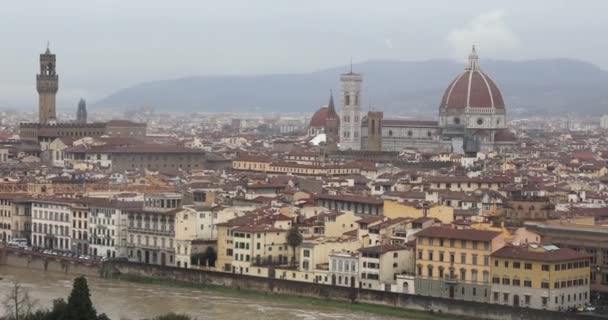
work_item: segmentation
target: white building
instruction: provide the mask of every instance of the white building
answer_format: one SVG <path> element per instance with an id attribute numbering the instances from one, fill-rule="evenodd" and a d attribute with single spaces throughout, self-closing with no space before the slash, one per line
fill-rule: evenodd
<path id="1" fill-rule="evenodd" d="M 359 263 L 360 281 L 361 288 L 386 291 L 404 292 L 403 285 L 401 281 L 398 285 L 397 276 L 401 274 L 413 274 L 415 269 L 415 259 L 412 247 L 398 245 L 386 244 L 363 248 L 359 249 L 360 255 Z"/>
<path id="2" fill-rule="evenodd" d="M 89 251 L 91 255 L 110 258 L 123 257 L 127 257 L 126 245 L 127 247 L 127 210 L 135 205 L 135 202 L 130 202 L 110 201 L 105 204 L 93 204 L 90 208 L 90 219 L 89 224 L 90 228 L 89 237 Z"/>
<path id="3" fill-rule="evenodd" d="M 329 255 L 329 273 L 331 284 L 335 286 L 355 287 L 359 287 L 359 253 L 355 252 L 349 252 L 341 251 L 339 252 L 331 252 Z"/>
<path id="4" fill-rule="evenodd" d="M 47 200 L 37 199 L 32 202 L 32 229 L 31 240 L 32 246 L 63 251 L 69 251 L 72 249 L 71 240 L 71 204 L 72 200 L 68 199 L 60 199 Z"/>
<path id="5" fill-rule="evenodd" d="M 603 115 L 601 118 L 600 127 L 603 129 L 608 129 L 608 115 Z"/>
<path id="6" fill-rule="evenodd" d="M 175 218 L 175 258 L 177 266 L 187 268 L 190 264 L 191 256 L 199 251 L 202 246 L 193 245 L 193 243 L 199 243 L 202 241 L 217 240 L 217 231 L 216 226 L 218 215 L 217 211 L 212 210 L 212 206 L 206 206 L 199 204 L 184 206 L 182 210 L 176 213 Z"/>
<path id="7" fill-rule="evenodd" d="M 339 132 L 340 150 L 361 150 L 361 113 L 362 75 L 351 72 L 341 75 L 340 79 L 342 92 L 342 105 L 340 111 L 340 128 Z"/>
<path id="8" fill-rule="evenodd" d="M 175 250 L 174 246 L 175 232 L 175 219 L 177 212 L 181 211 L 182 199 L 182 195 L 178 193 L 171 193 L 167 193 L 145 194 L 143 208 L 129 210 L 128 215 L 128 257 L 129 261 L 149 264 L 174 266 L 175 262 Z"/>

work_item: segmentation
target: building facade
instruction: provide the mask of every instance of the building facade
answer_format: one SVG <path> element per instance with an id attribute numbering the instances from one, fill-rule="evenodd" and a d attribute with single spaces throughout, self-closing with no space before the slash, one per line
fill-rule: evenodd
<path id="1" fill-rule="evenodd" d="M 590 256 L 568 249 L 562 249 L 552 245 L 544 246 L 531 244 L 526 246 L 506 246 L 492 254 L 492 303 L 557 311 L 561 311 L 589 303 L 590 293 L 589 289 L 590 261 Z"/>
<path id="2" fill-rule="evenodd" d="M 127 248 L 129 261 L 150 264 L 175 266 L 175 215 L 181 210 L 182 200 L 181 194 L 173 193 L 159 193 L 157 194 L 146 194 L 144 197 L 144 204 L 142 209 L 132 210 L 128 210 L 128 235 Z"/>
<path id="3" fill-rule="evenodd" d="M 62 251 L 72 251 L 71 224 L 71 202 L 67 199 L 60 199 L 42 200 L 32 200 L 32 229 L 31 240 L 32 246 L 46 249 L 50 249 Z"/>
<path id="4" fill-rule="evenodd" d="M 491 272 L 491 254 L 504 246 L 504 236 L 501 232 L 467 229 L 454 229 L 447 227 L 429 227 L 417 233 L 416 279 L 415 283 L 416 293 L 436 297 L 483 302 L 490 302 L 491 294 L 490 276 Z"/>

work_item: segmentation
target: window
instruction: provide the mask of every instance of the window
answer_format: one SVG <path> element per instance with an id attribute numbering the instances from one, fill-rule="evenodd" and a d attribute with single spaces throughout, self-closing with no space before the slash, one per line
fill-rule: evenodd
<path id="1" fill-rule="evenodd" d="M 484 266 L 489 266 L 489 256 L 484 256 Z"/>
<path id="2" fill-rule="evenodd" d="M 549 265 L 545 264 L 544 263 L 541 267 L 541 270 L 544 271 L 549 271 Z"/>
<path id="3" fill-rule="evenodd" d="M 524 280 L 524 287 L 532 287 L 532 283 L 531 280 Z"/>
<path id="4" fill-rule="evenodd" d="M 531 300 L 531 296 L 529 295 L 525 295 L 524 298 L 525 304 L 528 305 L 530 304 Z"/>
<path id="5" fill-rule="evenodd" d="M 483 119 L 482 118 L 478 118 L 477 120 L 477 124 L 480 125 L 484 124 L 483 123 Z"/>
<path id="6" fill-rule="evenodd" d="M 524 266 L 526 270 L 531 270 L 532 268 L 532 264 L 530 263 L 525 263 L 525 266 Z"/>
<path id="7" fill-rule="evenodd" d="M 505 260 L 504 263 L 504 268 L 508 268 L 509 266 L 509 261 Z"/>
<path id="8" fill-rule="evenodd" d="M 512 284 L 514 286 L 520 286 L 520 280 L 518 279 L 513 279 Z"/>
<path id="9" fill-rule="evenodd" d="M 544 281 L 542 282 L 541 283 L 541 288 L 545 289 L 549 289 L 549 282 Z"/>
<path id="10" fill-rule="evenodd" d="M 541 298 L 542 302 L 542 305 L 545 306 L 547 305 L 548 298 L 547 297 L 543 297 Z"/>
<path id="11" fill-rule="evenodd" d="M 513 262 L 513 268 L 516 269 L 520 269 L 520 262 Z"/>
<path id="12" fill-rule="evenodd" d="M 508 303 L 509 299 L 509 293 L 503 293 L 503 299 L 505 303 Z"/>
<path id="13" fill-rule="evenodd" d="M 494 301 L 498 301 L 499 299 L 499 292 L 493 292 L 493 299 Z"/>
<path id="14" fill-rule="evenodd" d="M 466 254 L 467 253 L 462 253 L 461 256 L 461 264 L 465 264 L 467 263 Z"/>
<path id="15" fill-rule="evenodd" d="M 510 279 L 505 277 L 502 279 L 502 284 L 505 285 L 510 285 Z"/>

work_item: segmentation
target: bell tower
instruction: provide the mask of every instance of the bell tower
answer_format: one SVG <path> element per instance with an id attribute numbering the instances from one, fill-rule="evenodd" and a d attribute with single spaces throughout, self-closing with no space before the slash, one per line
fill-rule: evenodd
<path id="1" fill-rule="evenodd" d="M 340 149 L 345 150 L 361 150 L 361 99 L 362 75 L 352 72 L 352 65 L 349 73 L 343 74 L 341 75 L 340 79 L 342 90 L 342 106 L 340 112 Z"/>
<path id="2" fill-rule="evenodd" d="M 46 51 L 40 55 L 40 71 L 36 78 L 37 86 L 37 90 L 39 94 L 39 124 L 47 124 L 56 122 L 56 94 L 58 90 L 58 76 L 56 72 L 56 55 L 51 53 L 48 45 Z"/>

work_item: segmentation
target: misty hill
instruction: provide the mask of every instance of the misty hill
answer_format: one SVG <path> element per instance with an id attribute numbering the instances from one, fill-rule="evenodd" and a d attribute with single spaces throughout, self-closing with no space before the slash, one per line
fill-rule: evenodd
<path id="1" fill-rule="evenodd" d="M 206 112 L 313 112 L 328 101 L 329 89 L 339 90 L 339 74 L 349 71 L 347 66 L 300 74 L 284 74 L 249 76 L 206 76 L 146 82 L 119 91 L 95 103 L 93 107 L 119 109 L 132 109 L 145 106 L 154 108 L 159 111 Z M 481 60 L 481 66 L 498 84 L 503 94 L 511 114 L 530 114 L 580 112 L 599 114 L 608 112 L 608 73 L 589 63 L 566 59 L 548 59 L 524 61 L 503 61 Z M 353 65 L 354 71 L 364 75 L 364 110 L 367 110 L 370 98 L 375 109 L 391 114 L 422 114 L 435 115 L 443 92 L 453 78 L 463 71 L 464 63 L 446 60 L 431 60 L 415 62 L 387 61 L 371 61 Z"/>

